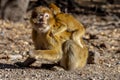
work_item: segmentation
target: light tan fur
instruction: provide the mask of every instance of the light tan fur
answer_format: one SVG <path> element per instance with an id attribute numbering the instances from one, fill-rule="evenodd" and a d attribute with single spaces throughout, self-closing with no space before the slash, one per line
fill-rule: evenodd
<path id="1" fill-rule="evenodd" d="M 22 66 L 28 66 L 35 62 L 36 60 L 41 59 L 45 59 L 51 61 L 55 63 L 59 62 L 62 67 L 67 70 L 71 70 L 84 67 L 86 64 L 88 55 L 88 51 L 86 47 L 85 43 L 84 43 L 82 38 L 79 38 L 80 42 L 81 43 L 83 47 L 80 47 L 76 42 L 71 39 L 71 37 L 73 33 L 70 31 L 63 31 L 58 34 L 57 32 L 55 33 L 56 30 L 60 28 L 62 27 L 60 26 L 65 26 L 67 25 L 63 22 L 65 21 L 61 22 L 60 22 L 55 19 L 50 9 L 41 6 L 34 9 L 32 14 L 31 21 L 33 27 L 32 34 L 32 39 L 34 43 L 35 47 L 35 50 L 31 53 L 29 58 L 27 58 L 24 62 L 20 63 L 16 63 L 17 65 Z M 45 17 L 46 12 L 48 14 L 50 14 Z M 47 27 L 47 30 L 43 30 L 46 29 Z"/>
<path id="2" fill-rule="evenodd" d="M 84 48 L 83 47 L 83 46 L 80 40 L 80 38 L 82 38 L 85 33 L 85 30 L 83 25 L 71 15 L 66 13 L 61 12 L 60 8 L 55 5 L 56 4 L 51 3 L 49 6 L 55 16 L 55 19 L 60 22 L 63 22 L 67 25 L 65 26 L 60 26 L 60 28 L 54 31 L 58 32 L 56 33 L 58 34 L 64 31 L 72 32 L 73 33 L 71 37 L 72 40 L 76 42 L 76 43 L 80 45 L 80 47 Z"/>

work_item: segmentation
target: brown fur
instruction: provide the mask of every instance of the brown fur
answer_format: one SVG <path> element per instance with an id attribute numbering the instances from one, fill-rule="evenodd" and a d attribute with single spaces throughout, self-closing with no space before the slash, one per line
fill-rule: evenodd
<path id="1" fill-rule="evenodd" d="M 38 20 L 40 19 L 35 19 L 40 16 L 36 16 L 36 18 L 31 17 L 31 22 L 33 27 L 32 34 L 32 39 L 34 43 L 35 47 L 35 50 L 31 53 L 29 58 L 26 59 L 23 63 L 19 64 L 17 62 L 17 65 L 22 66 L 28 66 L 34 62 L 39 59 L 45 59 L 54 62 L 54 63 L 59 62 L 62 67 L 67 70 L 71 70 L 84 67 L 86 63 L 88 55 L 88 51 L 84 42 L 83 41 L 83 40 L 80 36 L 79 40 L 83 47 L 80 47 L 76 42 L 71 39 L 73 32 L 69 31 L 63 31 L 58 34 L 57 32 L 55 33 L 56 30 L 60 28 L 62 27 L 60 26 L 65 26 L 66 24 L 62 23 L 65 21 L 61 22 L 57 22 L 55 18 L 52 15 L 48 8 L 44 7 L 36 7 L 38 8 L 34 10 L 32 15 L 37 14 L 37 15 L 43 13 L 43 18 L 46 18 L 42 20 L 44 21 L 42 22 L 47 21 L 47 22 L 46 26 L 50 28 L 46 31 L 42 30 L 44 26 L 45 27 L 47 27 L 43 25 L 38 21 L 34 22 L 34 19 Z M 50 16 L 51 15 L 48 19 L 45 17 L 44 16 L 47 12 Z M 84 28 L 79 28 L 82 29 Z M 81 32 L 80 35 L 82 34 Z M 76 23 L 78 23 L 77 21 Z M 69 24 L 68 26 L 70 26 Z M 41 30 L 43 31 L 40 31 Z"/>

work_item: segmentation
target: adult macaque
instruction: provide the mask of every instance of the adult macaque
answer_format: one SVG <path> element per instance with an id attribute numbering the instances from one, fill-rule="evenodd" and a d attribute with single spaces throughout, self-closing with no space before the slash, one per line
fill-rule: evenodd
<path id="1" fill-rule="evenodd" d="M 58 33 L 54 31 L 60 28 L 58 27 L 67 26 L 62 21 L 60 22 L 55 19 L 53 14 L 51 10 L 50 9 L 46 7 L 40 6 L 35 8 L 32 13 L 31 22 L 33 28 L 32 33 L 32 39 L 34 43 L 35 47 L 35 50 L 30 55 L 24 62 L 21 62 L 15 63 L 19 66 L 28 66 L 35 62 L 35 61 L 39 59 L 43 59 L 51 61 L 55 63 L 59 63 L 63 68 L 67 70 L 71 70 L 84 67 L 86 64 L 88 55 L 88 51 L 85 44 L 84 43 L 82 39 L 83 38 L 79 38 L 80 42 L 81 43 L 83 47 L 80 47 L 75 41 L 71 40 L 71 35 L 72 37 L 73 32 L 67 31 L 63 31 L 59 33 Z"/>

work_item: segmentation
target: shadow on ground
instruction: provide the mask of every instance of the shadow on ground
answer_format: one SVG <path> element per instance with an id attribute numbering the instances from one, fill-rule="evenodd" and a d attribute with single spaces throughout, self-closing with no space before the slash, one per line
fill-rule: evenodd
<path id="1" fill-rule="evenodd" d="M 27 68 L 36 69 L 44 69 L 51 70 L 54 66 L 58 66 L 58 64 L 43 64 L 40 66 L 34 66 L 24 67 L 20 67 L 14 64 L 12 64 L 0 63 L 0 69 L 8 69 L 6 68 L 11 69 L 23 69 Z"/>

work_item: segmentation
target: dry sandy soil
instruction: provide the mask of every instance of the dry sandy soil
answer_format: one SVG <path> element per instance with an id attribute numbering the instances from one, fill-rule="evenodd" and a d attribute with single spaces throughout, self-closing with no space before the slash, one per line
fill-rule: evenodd
<path id="1" fill-rule="evenodd" d="M 31 38 L 31 28 L 28 21 L 27 20 L 24 24 L 18 23 L 14 23 L 7 21 L 0 20 L 0 67 L 0 80 L 120 80 L 120 18 L 117 17 L 113 15 L 109 16 L 103 16 L 87 15 L 81 15 L 77 16 L 78 21 L 79 19 L 85 26 L 86 30 L 86 34 L 84 37 L 85 41 L 89 48 L 90 59 L 88 60 L 89 64 L 87 64 L 84 68 L 80 70 L 80 69 L 72 71 L 66 71 L 60 67 L 58 66 L 54 66 L 50 68 L 48 63 L 46 66 L 40 67 L 40 64 L 44 62 L 44 61 L 41 60 L 35 64 L 37 66 L 27 67 L 17 67 L 13 64 L 18 61 L 23 61 L 27 58 L 27 54 L 28 54 L 30 50 L 34 49 L 34 47 Z M 11 59 L 6 58 L 6 55 L 10 55 L 8 54 L 12 54 Z M 95 60 L 89 60 L 93 58 Z"/>

